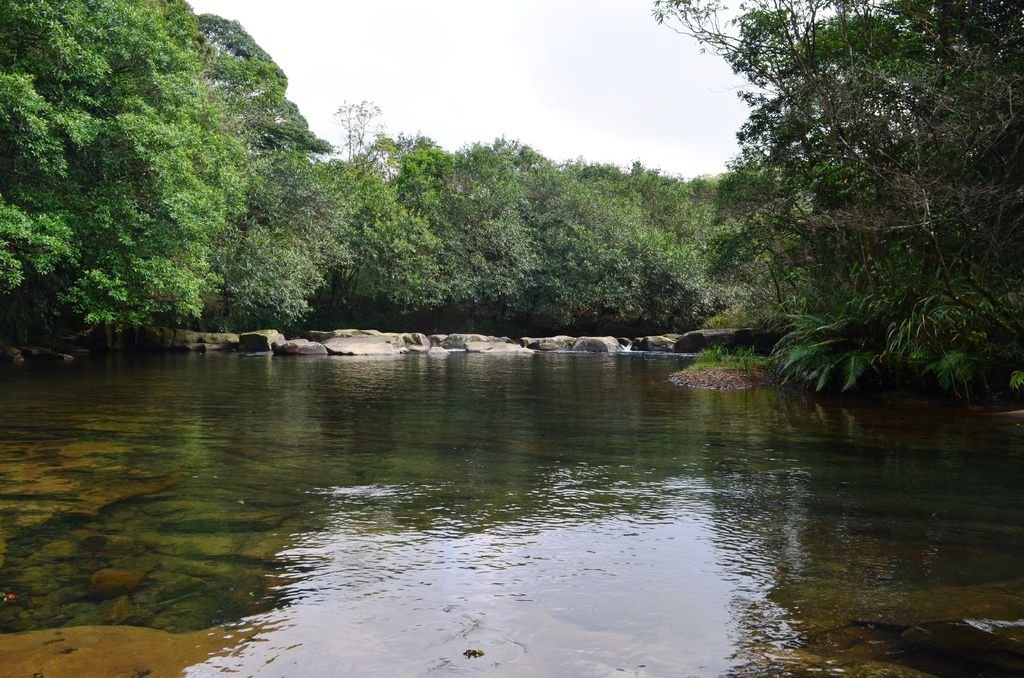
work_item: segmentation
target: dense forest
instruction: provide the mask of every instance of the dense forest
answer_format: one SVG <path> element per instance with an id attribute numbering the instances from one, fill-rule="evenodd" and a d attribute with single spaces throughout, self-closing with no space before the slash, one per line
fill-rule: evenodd
<path id="1" fill-rule="evenodd" d="M 744 77 L 750 116 L 739 133 L 742 151 L 722 177 L 684 180 L 648 168 L 551 161 L 523 143 L 501 139 L 450 151 L 421 136 L 387 136 L 376 123 L 380 111 L 369 102 L 348 104 L 339 92 L 342 149 L 317 138 L 286 94 L 287 76 L 238 23 L 210 15 L 196 16 L 182 0 L 10 0 L 0 5 L 0 339 L 21 343 L 66 335 L 100 323 L 127 326 L 155 323 L 218 329 L 372 326 L 388 329 L 622 333 L 666 332 L 710 325 L 761 325 L 784 335 L 774 354 L 784 378 L 822 390 L 897 385 L 940 388 L 966 398 L 1024 387 L 1024 14 L 1009 0 L 968 2 L 804 0 L 754 0 L 730 15 L 714 0 L 656 0 L 653 18 L 694 37 Z"/>

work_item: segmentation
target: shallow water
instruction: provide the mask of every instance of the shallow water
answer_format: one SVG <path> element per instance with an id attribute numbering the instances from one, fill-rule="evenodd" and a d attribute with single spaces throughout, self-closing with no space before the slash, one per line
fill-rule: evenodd
<path id="1" fill-rule="evenodd" d="M 522 676 L 801 674 L 911 667 L 937 675 L 1016 675 L 1024 670 L 1024 430 L 1019 421 L 920 400 L 817 401 L 774 389 L 706 393 L 674 387 L 666 378 L 680 363 L 663 357 L 574 355 L 278 359 L 169 355 L 96 357 L 69 364 L 7 367 L 0 372 L 0 587 L 18 597 L 0 605 L 0 632 L 9 633 L 67 626 L 123 624 L 180 632 L 226 627 L 225 650 L 188 672 L 198 677 L 230 671 L 261 676 L 413 676 L 456 673 Z"/>

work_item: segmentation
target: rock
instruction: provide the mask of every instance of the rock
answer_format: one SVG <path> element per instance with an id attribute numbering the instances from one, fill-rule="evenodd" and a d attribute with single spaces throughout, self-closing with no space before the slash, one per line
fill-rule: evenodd
<path id="1" fill-rule="evenodd" d="M 429 350 L 426 353 L 427 355 L 432 356 L 441 356 L 443 357 L 449 355 L 449 351 L 439 346 L 431 346 Z"/>
<path id="2" fill-rule="evenodd" d="M 475 353 L 493 355 L 502 354 L 507 355 L 512 354 L 531 355 L 534 351 L 509 342 L 484 342 L 466 342 L 464 350 L 468 353 Z"/>
<path id="3" fill-rule="evenodd" d="M 565 335 L 556 335 L 558 336 L 539 338 L 523 338 L 525 347 L 536 351 L 547 351 L 570 350 L 576 338 Z"/>
<path id="4" fill-rule="evenodd" d="M 618 352 L 622 350 L 618 341 L 613 337 L 608 336 L 606 337 L 580 337 L 576 339 L 572 346 L 571 350 L 582 352 L 596 352 L 607 353 Z"/>
<path id="5" fill-rule="evenodd" d="M 43 630 L 0 634 L 0 654 L 3 658 L 3 674 L 10 676 L 47 676 L 51 678 L 62 676 L 182 676 L 189 667 L 204 661 L 215 653 L 223 652 L 240 643 L 236 634 L 233 638 L 223 629 L 217 628 L 179 634 L 148 628 L 129 626 L 80 626 Z"/>
<path id="6" fill-rule="evenodd" d="M 904 631 L 901 637 L 909 643 L 930 651 L 967 657 L 979 664 L 1020 675 L 1024 674 L 1024 629 L 1017 620 L 1003 621 L 979 620 L 955 620 L 920 623 Z"/>
<path id="7" fill-rule="evenodd" d="M 405 347 L 414 352 L 426 352 L 432 345 L 431 339 L 424 334 L 420 333 L 405 333 L 400 335 L 404 343 Z"/>
<path id="8" fill-rule="evenodd" d="M 56 352 L 49 348 L 30 346 L 21 346 L 20 353 L 23 358 L 34 360 L 61 361 L 70 361 L 74 360 L 73 356 L 66 354 Z"/>
<path id="9" fill-rule="evenodd" d="M 492 342 L 496 338 L 485 335 L 456 333 L 447 335 L 440 345 L 449 350 L 465 350 L 468 343 L 475 342 Z"/>
<path id="10" fill-rule="evenodd" d="M 382 333 L 377 330 L 345 329 L 338 329 L 330 331 L 312 331 L 308 332 L 308 337 L 311 341 L 323 343 L 332 338 L 343 338 L 361 336 L 380 336 Z"/>
<path id="11" fill-rule="evenodd" d="M 733 349 L 739 347 L 755 347 L 755 334 L 751 329 L 742 328 L 738 329 L 725 329 L 695 330 L 681 335 L 674 345 L 673 350 L 678 353 L 696 353 L 708 347 L 715 346 L 722 346 L 728 349 Z"/>
<path id="12" fill-rule="evenodd" d="M 634 345 L 637 350 L 657 352 L 672 352 L 674 349 L 674 343 L 680 337 L 677 335 L 673 336 L 663 335 L 642 336 Z"/>
<path id="13" fill-rule="evenodd" d="M 275 345 L 280 344 L 285 342 L 285 337 L 277 330 L 270 329 L 266 330 L 259 330 L 243 333 L 239 335 L 239 342 L 238 351 L 246 353 L 268 353 L 274 350 Z"/>
<path id="14" fill-rule="evenodd" d="M 137 590 L 146 578 L 147 572 L 140 570 L 130 570 L 111 568 L 104 568 L 93 573 L 90 579 L 89 587 L 93 596 L 100 599 L 109 599 L 132 593 Z"/>
<path id="15" fill-rule="evenodd" d="M 4 347 L 0 349 L 0 363 L 18 363 L 23 362 L 25 358 L 23 356 L 20 349 L 13 347 Z"/>
<path id="16" fill-rule="evenodd" d="M 154 327 L 144 326 L 137 329 L 135 344 L 137 348 L 154 350 L 157 349 L 167 349 L 171 348 L 174 342 L 175 334 L 175 330 L 164 327 Z"/>
<path id="17" fill-rule="evenodd" d="M 204 346 L 206 352 L 217 351 L 229 351 L 236 350 L 238 346 L 238 342 L 237 341 L 233 343 L 205 343 Z"/>
<path id="18" fill-rule="evenodd" d="M 205 353 L 207 349 L 207 345 L 203 343 L 187 343 L 189 344 L 179 345 L 175 347 L 185 351 L 194 352 Z"/>
<path id="19" fill-rule="evenodd" d="M 277 346 L 274 351 L 276 355 L 328 355 L 328 352 L 324 345 L 318 342 L 313 342 L 306 339 L 290 339 Z"/>
<path id="20" fill-rule="evenodd" d="M 358 336 L 336 337 L 324 341 L 323 345 L 330 355 L 358 356 L 393 355 L 406 352 L 404 345 L 396 346 L 392 337 L 377 335 L 362 335 Z"/>
<path id="21" fill-rule="evenodd" d="M 448 334 L 433 334 L 429 336 L 429 338 L 432 347 L 441 347 L 444 341 L 448 338 Z"/>

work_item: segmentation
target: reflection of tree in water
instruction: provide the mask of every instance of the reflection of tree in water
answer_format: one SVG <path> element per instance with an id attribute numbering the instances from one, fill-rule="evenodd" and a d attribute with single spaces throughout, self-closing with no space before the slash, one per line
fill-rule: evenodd
<path id="1" fill-rule="evenodd" d="M 864 660 L 885 651 L 927 647 L 899 662 L 937 656 L 921 635 L 906 632 L 923 624 L 963 656 L 977 657 L 978 635 L 997 643 L 1014 629 L 997 625 L 976 633 L 948 623 L 966 619 L 1010 620 L 1024 617 L 1016 575 L 1021 550 L 1022 507 L 1014 483 L 1021 462 L 998 447 L 1007 437 L 958 414 L 930 408 L 813 401 L 769 390 L 709 394 L 676 389 L 665 381 L 672 364 L 593 356 L 404 358 L 388 360 L 240 359 L 236 356 L 127 358 L 65 380 L 58 392 L 45 379 L 25 380 L 0 398 L 4 429 L 0 508 L 6 545 L 3 585 L 16 587 L 29 605 L 0 608 L 0 622 L 6 630 L 63 624 L 130 623 L 184 631 L 304 601 L 312 592 L 302 588 L 325 567 L 347 562 L 373 573 L 373 552 L 418 543 L 466 545 L 465 562 L 487 569 L 506 567 L 501 558 L 549 557 L 542 577 L 568 576 L 593 541 L 601 557 L 629 554 L 631 564 L 658 560 L 635 550 L 667 545 L 659 526 L 686 526 L 695 551 L 713 553 L 707 571 L 683 569 L 652 586 L 669 596 L 724 581 L 738 666 L 776 652 L 812 665 L 818 657 Z M 105 568 L 144 575 L 134 590 L 97 592 L 91 577 Z M 568 539 L 562 556 L 533 552 L 530 539 Z M 9 517 L 26 508 L 53 511 L 32 525 L 17 526 Z M 342 539 L 327 556 L 315 547 L 321 537 Z M 607 589 L 630 600 L 618 580 Z"/>
<path id="2" fill-rule="evenodd" d="M 1006 466 L 1019 467 L 1019 460 L 1007 459 L 1004 436 L 999 447 L 964 443 L 978 424 L 960 417 L 910 410 L 898 404 L 910 417 L 872 406 L 789 403 L 778 410 L 794 424 L 788 438 L 773 435 L 772 448 L 728 448 L 706 458 L 705 478 L 713 489 L 714 525 L 724 553 L 758 559 L 754 568 L 746 561 L 728 563 L 732 571 L 771 574 L 751 599 L 737 600 L 738 625 L 749 640 L 747 671 L 765 671 L 782 665 L 795 672 L 830 669 L 891 671 L 873 662 L 894 662 L 946 675 L 959 672 L 1010 675 L 1024 666 L 1016 621 L 1024 615 L 1024 581 L 1019 579 L 1019 559 L 1024 546 L 1021 504 Z M 984 632 L 964 620 L 999 619 Z M 738 539 L 749 544 L 743 551 L 733 545 Z"/>

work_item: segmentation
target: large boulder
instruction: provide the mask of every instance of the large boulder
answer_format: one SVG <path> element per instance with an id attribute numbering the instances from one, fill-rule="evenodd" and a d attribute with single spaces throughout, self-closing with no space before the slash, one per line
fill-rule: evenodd
<path id="1" fill-rule="evenodd" d="M 281 344 L 277 345 L 274 351 L 275 355 L 328 355 L 328 351 L 323 344 L 300 338 L 301 339 L 290 339 Z"/>
<path id="2" fill-rule="evenodd" d="M 696 353 L 712 346 L 722 346 L 728 349 L 733 349 L 739 347 L 755 347 L 755 339 L 754 332 L 746 327 L 738 329 L 719 329 L 697 330 L 685 333 L 676 341 L 673 347 L 674 352 L 681 353 Z"/>
<path id="3" fill-rule="evenodd" d="M 486 335 L 454 333 L 456 334 L 450 334 L 441 342 L 441 346 L 449 350 L 467 350 L 467 345 L 471 343 L 485 343 L 498 344 L 511 343 L 511 341 L 505 338 L 500 338 Z"/>
<path id="4" fill-rule="evenodd" d="M 613 337 L 607 336 L 605 337 L 578 337 L 573 344 L 571 350 L 581 352 L 613 353 L 623 350 L 617 339 Z"/>
<path id="5" fill-rule="evenodd" d="M 257 330 L 240 334 L 239 339 L 238 351 L 245 353 L 272 353 L 276 345 L 283 344 L 286 340 L 283 334 L 276 330 L 270 329 L 268 330 Z"/>
<path id="6" fill-rule="evenodd" d="M 360 335 L 358 336 L 343 336 L 331 338 L 323 342 L 323 345 L 330 355 L 360 356 L 394 355 L 406 352 L 404 345 L 399 339 L 397 344 L 394 336 L 378 335 Z"/>
<path id="7" fill-rule="evenodd" d="M 555 335 L 557 336 L 538 338 L 524 337 L 521 341 L 526 348 L 537 351 L 551 351 L 570 350 L 577 338 L 564 335 Z"/>
<path id="8" fill-rule="evenodd" d="M 431 339 L 424 334 L 420 333 L 404 333 L 399 335 L 405 347 L 409 352 L 416 353 L 427 353 L 432 345 Z"/>
<path id="9" fill-rule="evenodd" d="M 632 344 L 636 350 L 656 352 L 673 352 L 675 341 L 680 338 L 679 335 L 652 335 L 638 338 L 639 339 Z"/>
<path id="10" fill-rule="evenodd" d="M 322 343 L 333 338 L 343 338 L 361 336 L 381 336 L 381 331 L 370 329 L 366 330 L 360 329 L 337 329 L 329 331 L 312 331 L 308 332 L 308 338 L 312 341 Z"/>
<path id="11" fill-rule="evenodd" d="M 508 342 L 478 341 L 470 341 L 465 344 L 465 352 L 472 353 L 492 355 L 530 355 L 534 352 L 527 348 Z"/>
<path id="12" fill-rule="evenodd" d="M 433 334 L 429 336 L 429 338 L 432 347 L 442 347 L 444 341 L 448 338 L 448 334 Z"/>

